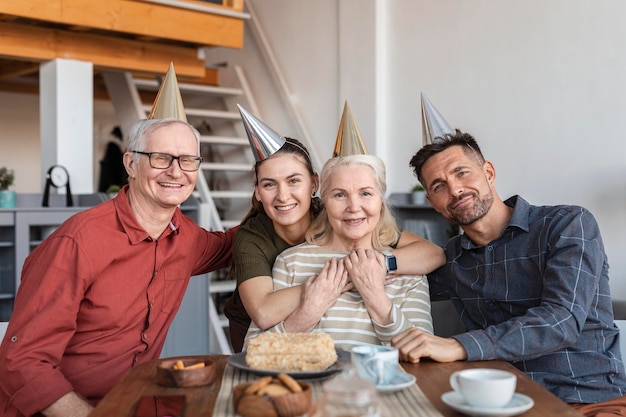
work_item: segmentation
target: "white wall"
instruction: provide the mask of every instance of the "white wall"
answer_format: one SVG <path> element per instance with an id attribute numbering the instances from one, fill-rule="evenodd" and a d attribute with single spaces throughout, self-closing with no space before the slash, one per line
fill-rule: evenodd
<path id="1" fill-rule="evenodd" d="M 0 93 L 0 145 L 0 165 L 15 170 L 15 181 L 11 189 L 21 192 L 40 192 L 41 163 L 39 132 L 39 105 L 38 96 L 26 94 Z"/>
<path id="2" fill-rule="evenodd" d="M 448 0 L 416 1 L 406 0 L 389 3 L 389 73 L 389 117 L 392 121 L 388 137 L 400 139 L 401 144 L 394 149 L 394 160 L 405 161 L 409 153 L 421 144 L 420 129 L 415 120 L 419 110 L 419 94 L 422 90 L 451 124 L 474 134 L 488 159 L 494 161 L 498 175 L 496 185 L 502 198 L 518 193 L 534 204 L 577 204 L 589 208 L 599 221 L 610 263 L 611 284 L 616 297 L 626 298 L 626 261 L 621 252 L 626 231 L 626 142 L 624 135 L 626 128 L 626 28 L 622 23 L 626 15 L 626 3 L 619 1 L 594 2 L 585 0 L 521 1 L 484 0 L 468 2 Z M 391 165 L 389 178 L 393 188 L 405 190 L 412 181 L 402 164 Z"/>
<path id="3" fill-rule="evenodd" d="M 12 189 L 20 193 L 42 193 L 45 173 L 49 167 L 41 167 L 40 140 L 39 96 L 34 94 L 0 93 L 0 158 L 0 166 L 5 166 L 15 171 L 15 181 Z M 94 189 L 96 189 L 99 176 L 99 161 L 103 156 L 107 142 L 111 140 L 110 131 L 117 124 L 112 106 L 108 101 L 96 100 L 94 104 L 94 148 L 93 155 L 84 155 L 88 158 L 93 158 L 94 166 Z"/>

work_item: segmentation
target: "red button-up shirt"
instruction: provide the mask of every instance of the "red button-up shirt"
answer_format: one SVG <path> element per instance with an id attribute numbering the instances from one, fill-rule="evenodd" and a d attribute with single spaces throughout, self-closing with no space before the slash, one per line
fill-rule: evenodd
<path id="1" fill-rule="evenodd" d="M 25 262 L 12 316 L 0 352 L 0 416 L 32 415 L 47 407 L 66 393 L 74 390 L 94 403 L 102 398 L 134 364 L 158 358 L 171 323 L 179 307 L 191 276 L 221 268 L 230 264 L 234 228 L 226 232 L 209 232 L 201 228 L 177 209 L 169 226 L 158 239 L 154 240 L 140 227 L 129 205 L 125 187 L 115 199 L 73 216 L 32 252 Z"/>

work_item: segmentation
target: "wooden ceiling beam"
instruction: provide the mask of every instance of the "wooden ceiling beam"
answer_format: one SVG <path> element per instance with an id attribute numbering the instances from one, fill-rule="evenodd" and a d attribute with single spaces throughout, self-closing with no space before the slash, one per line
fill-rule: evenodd
<path id="1" fill-rule="evenodd" d="M 82 33 L 12 23 L 0 22 L 0 57 L 41 62 L 61 58 L 92 62 L 96 68 L 126 71 L 136 71 L 162 75 L 166 72 L 170 62 L 174 62 L 177 75 L 192 77 L 205 77 L 204 62 L 198 58 L 198 50 L 194 47 L 187 47 L 167 45 Z M 1 4 L 8 0 L 2 0 Z"/>
<path id="2" fill-rule="evenodd" d="M 39 69 L 39 64 L 35 64 L 31 62 L 12 61 L 12 62 L 5 64 L 0 65 L 0 80 L 6 79 L 10 79 L 15 77 L 19 77 L 38 73 Z"/>
<path id="3" fill-rule="evenodd" d="M 81 0 L 48 0 L 44 1 L 0 0 L 0 14 L 72 26 L 83 26 L 95 29 L 122 33 L 137 36 L 142 36 L 191 43 L 201 46 L 220 46 L 234 48 L 243 48 L 244 22 L 242 18 L 220 15 L 136 0 L 109 0 L 103 1 Z M 206 8 L 224 9 L 225 7 L 204 2 Z"/>

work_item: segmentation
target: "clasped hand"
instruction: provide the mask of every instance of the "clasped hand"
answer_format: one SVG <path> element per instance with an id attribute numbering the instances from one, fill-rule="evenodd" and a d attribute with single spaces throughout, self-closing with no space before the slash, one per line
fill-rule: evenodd
<path id="1" fill-rule="evenodd" d="M 343 260 L 344 266 L 348 274 L 350 280 L 365 299 L 369 294 L 384 292 L 384 288 L 386 276 L 386 267 L 383 255 L 379 252 L 372 249 L 355 249 L 348 254 Z"/>
<path id="2" fill-rule="evenodd" d="M 356 289 L 361 295 L 369 311 L 371 306 L 377 305 L 376 309 L 382 309 L 375 315 L 386 321 L 390 308 L 385 301 L 389 301 L 384 290 L 386 275 L 386 269 L 383 255 L 374 250 L 357 249 L 353 251 L 345 257 L 340 259 L 334 258 L 327 260 L 319 273 L 311 277 L 304 283 L 299 310 L 299 322 L 310 325 L 320 319 L 344 292 Z M 304 316 L 308 317 L 305 321 Z"/>

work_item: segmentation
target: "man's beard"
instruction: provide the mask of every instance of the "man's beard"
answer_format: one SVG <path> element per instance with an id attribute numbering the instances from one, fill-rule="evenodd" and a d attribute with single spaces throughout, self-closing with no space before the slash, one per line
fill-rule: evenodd
<path id="1" fill-rule="evenodd" d="M 490 190 L 489 194 L 483 199 L 479 199 L 475 193 L 471 192 L 464 193 L 453 200 L 448 207 L 448 213 L 450 213 L 450 217 L 448 217 L 448 221 L 454 224 L 461 225 L 459 226 L 469 225 L 485 216 L 491 207 L 494 201 L 493 192 Z M 475 197 L 474 203 L 472 207 L 468 209 L 466 208 L 457 213 L 452 208 L 458 201 L 469 196 Z"/>

